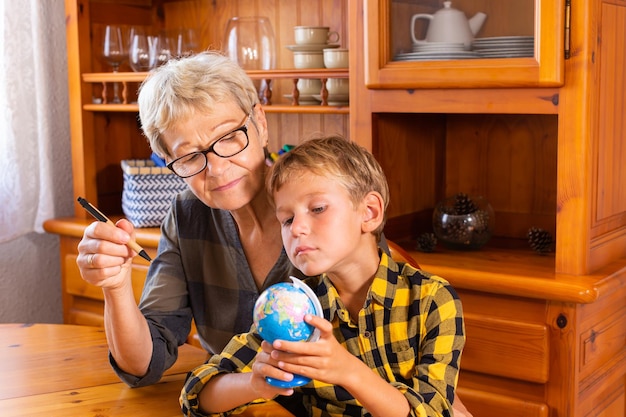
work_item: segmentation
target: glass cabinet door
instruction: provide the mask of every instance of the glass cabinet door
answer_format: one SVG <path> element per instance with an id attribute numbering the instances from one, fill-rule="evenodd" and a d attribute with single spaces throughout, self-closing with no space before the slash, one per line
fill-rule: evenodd
<path id="1" fill-rule="evenodd" d="M 366 44 L 367 54 L 366 83 L 369 88 L 428 88 L 457 87 L 461 88 L 559 86 L 563 84 L 563 63 L 568 35 L 566 0 L 456 0 L 452 1 L 430 0 L 366 0 Z"/>

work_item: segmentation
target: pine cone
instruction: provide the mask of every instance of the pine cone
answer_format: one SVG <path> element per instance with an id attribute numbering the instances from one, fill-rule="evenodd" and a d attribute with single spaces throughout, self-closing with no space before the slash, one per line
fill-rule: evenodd
<path id="1" fill-rule="evenodd" d="M 473 230 L 475 234 L 481 234 L 489 231 L 489 225 L 490 217 L 489 213 L 485 210 L 478 210 L 474 213 L 475 221 L 475 225 Z"/>
<path id="2" fill-rule="evenodd" d="M 444 224 L 437 225 L 443 229 L 448 239 L 452 242 L 459 244 L 469 244 L 471 241 L 471 237 L 474 229 L 466 224 L 465 218 L 461 217 L 456 217 L 451 219 L 450 219 Z"/>
<path id="3" fill-rule="evenodd" d="M 455 198 L 454 206 L 455 214 L 459 215 L 463 215 L 468 214 L 475 212 L 478 208 L 474 202 L 467 194 L 463 193 L 456 193 Z"/>
<path id="4" fill-rule="evenodd" d="M 437 239 L 434 233 L 423 233 L 418 236 L 416 244 L 416 249 L 422 252 L 433 252 L 437 243 Z"/>
<path id="5" fill-rule="evenodd" d="M 528 231 L 527 235 L 529 244 L 531 248 L 535 251 L 540 254 L 545 254 L 552 251 L 553 238 L 549 232 L 543 229 L 535 227 L 531 227 Z"/>

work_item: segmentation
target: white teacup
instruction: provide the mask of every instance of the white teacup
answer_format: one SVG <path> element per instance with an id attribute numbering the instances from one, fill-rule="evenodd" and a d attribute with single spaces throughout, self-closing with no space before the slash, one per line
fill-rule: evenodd
<path id="1" fill-rule="evenodd" d="M 297 87 L 300 95 L 311 95 L 320 94 L 322 85 L 321 80 L 317 79 L 299 79 L 297 83 Z"/>
<path id="2" fill-rule="evenodd" d="M 327 80 L 326 87 L 330 96 L 337 95 L 349 95 L 349 79 L 345 78 L 329 78 Z"/>
<path id="3" fill-rule="evenodd" d="M 339 34 L 335 31 L 330 31 L 330 27 L 316 26 L 294 26 L 295 43 L 299 45 L 314 45 L 312 44 L 320 45 L 330 43 L 335 43 L 339 41 Z"/>
<path id="4" fill-rule="evenodd" d="M 323 56 L 324 66 L 327 68 L 348 68 L 349 64 L 349 54 L 348 49 L 338 48 L 327 48 L 323 50 Z"/>
<path id="5" fill-rule="evenodd" d="M 324 54 L 317 52 L 293 52 L 294 64 L 295 69 L 319 68 L 324 68 Z"/>

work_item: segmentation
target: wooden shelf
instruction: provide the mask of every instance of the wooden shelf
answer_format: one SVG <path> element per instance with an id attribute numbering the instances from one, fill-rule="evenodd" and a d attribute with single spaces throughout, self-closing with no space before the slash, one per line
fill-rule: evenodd
<path id="1" fill-rule="evenodd" d="M 52 233 L 75 238 L 82 238 L 85 228 L 89 225 L 94 222 L 93 218 L 89 218 L 85 219 L 73 217 L 66 217 L 47 220 L 43 226 L 48 233 Z M 160 229 L 157 227 L 153 228 L 136 228 L 135 230 L 137 243 L 146 248 L 157 248 L 160 237 Z M 108 216 L 115 223 L 123 216 L 117 215 Z"/>
<path id="2" fill-rule="evenodd" d="M 263 106 L 265 113 L 289 113 L 312 114 L 349 114 L 349 106 L 341 106 L 319 105 L 315 106 L 307 105 L 275 104 L 271 104 Z M 87 104 L 83 105 L 83 109 L 87 111 L 102 112 L 138 112 L 138 107 L 136 103 L 132 104 Z"/>
<path id="3" fill-rule="evenodd" d="M 459 289 L 481 291 L 487 290 L 495 294 L 584 304 L 594 302 L 600 294 L 615 290 L 616 281 L 608 278 L 618 274 L 626 274 L 626 259 L 609 265 L 593 274 L 575 277 L 570 275 L 555 273 L 553 253 L 542 257 L 523 245 L 525 242 L 497 239 L 479 250 L 467 251 L 453 251 L 438 246 L 436 252 L 428 253 L 416 251 L 414 242 L 409 240 L 397 241 L 419 264 L 423 270 L 443 277 Z M 74 218 L 59 218 L 46 221 L 44 226 L 47 232 L 81 239 L 85 228 L 94 220 Z M 143 247 L 152 249 L 157 247 L 160 236 L 160 228 L 136 228 L 136 241 Z M 112 216 L 112 220 L 116 221 L 119 217 Z"/>
<path id="4" fill-rule="evenodd" d="M 138 107 L 136 103 L 128 102 L 128 83 L 140 83 L 148 76 L 147 72 L 108 72 L 104 73 L 85 73 L 81 75 L 85 83 L 102 84 L 101 103 L 88 103 L 83 105 L 83 110 L 98 112 L 138 112 Z M 348 69 L 327 69 L 284 69 L 264 71 L 247 71 L 252 80 L 265 80 L 269 82 L 274 80 L 285 79 L 293 80 L 294 86 L 294 92 L 297 88 L 296 84 L 299 79 L 306 79 L 310 78 L 322 80 L 323 86 L 319 96 L 329 97 L 325 85 L 326 80 L 330 78 L 349 78 Z M 324 102 L 319 105 L 295 105 L 279 102 L 266 104 L 264 108 L 267 113 L 292 113 L 315 114 L 349 114 L 349 106 L 332 106 Z M 121 95 L 122 103 L 111 103 L 105 102 L 108 88 L 111 83 L 121 83 Z"/>
<path id="5" fill-rule="evenodd" d="M 449 281 L 458 288 L 480 291 L 487 290 L 494 293 L 538 299 L 578 303 L 591 303 L 599 297 L 598 281 L 604 274 L 574 277 L 570 275 L 555 273 L 555 254 L 539 255 L 530 249 L 526 242 L 513 239 L 495 239 L 481 249 L 464 251 L 447 249 L 440 244 L 432 254 L 415 250 L 415 242 L 407 240 L 398 242 L 419 264 L 425 271 L 438 275 Z M 613 270 L 618 271 L 626 266 L 626 262 L 614 265 Z"/>
<path id="6" fill-rule="evenodd" d="M 279 69 L 263 71 L 260 70 L 246 71 L 250 78 L 254 80 L 271 79 L 290 79 L 313 78 L 325 79 L 330 78 L 349 78 L 349 73 L 348 69 L 333 69 L 322 68 L 318 69 Z M 99 73 L 86 73 L 82 74 L 83 81 L 89 83 L 116 82 L 142 82 L 149 73 L 147 72 L 101 72 Z"/>

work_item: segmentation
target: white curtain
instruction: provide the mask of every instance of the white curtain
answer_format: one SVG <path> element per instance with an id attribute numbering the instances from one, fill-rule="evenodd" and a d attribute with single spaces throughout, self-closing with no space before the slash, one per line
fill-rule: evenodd
<path id="1" fill-rule="evenodd" d="M 62 0 L 0 0 L 0 242 L 11 240 L 33 231 L 43 232 L 42 222 L 55 216 L 54 196 L 60 180 L 54 178 L 55 163 L 67 163 L 67 157 L 59 158 L 58 149 L 68 150 L 67 70 L 66 61 L 64 6 Z"/>

